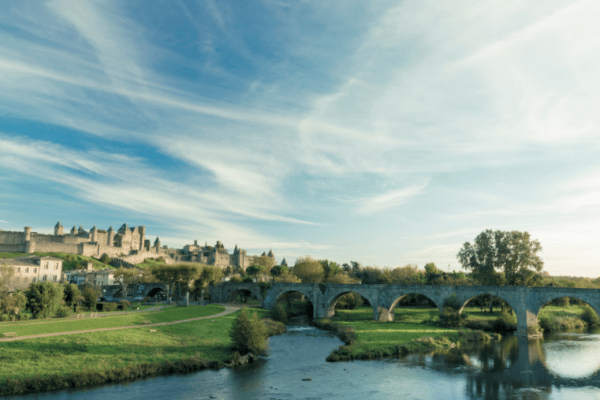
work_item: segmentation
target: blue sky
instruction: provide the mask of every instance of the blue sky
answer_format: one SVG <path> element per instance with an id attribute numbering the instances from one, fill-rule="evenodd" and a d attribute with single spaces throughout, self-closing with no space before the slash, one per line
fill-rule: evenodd
<path id="1" fill-rule="evenodd" d="M 272 248 L 278 259 L 304 256 L 390 267 L 433 262 L 443 269 L 459 269 L 456 256 L 462 244 L 486 229 L 527 231 L 542 243 L 546 271 L 556 275 L 600 276 L 600 90 L 600 23 L 600 3 L 593 1 L 471 1 L 449 2 L 409 1 L 163 1 L 131 2 L 60 0 L 3 3 L 0 24 L 0 230 L 20 230 L 27 224 L 39 232 L 50 232 L 58 219 L 66 226 L 146 225 L 148 235 L 174 248 L 189 243 L 222 240 L 230 251 L 236 244 L 254 254 Z"/>

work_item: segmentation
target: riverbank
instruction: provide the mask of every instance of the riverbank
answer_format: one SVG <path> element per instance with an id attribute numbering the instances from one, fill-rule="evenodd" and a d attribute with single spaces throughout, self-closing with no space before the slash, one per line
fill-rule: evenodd
<path id="1" fill-rule="evenodd" d="M 231 341 L 229 335 L 230 328 L 239 311 L 220 317 L 210 318 L 226 308 L 217 304 L 203 307 L 195 306 L 174 308 L 153 314 L 147 313 L 143 317 L 152 322 L 167 319 L 171 322 L 209 316 L 209 318 L 166 325 L 150 326 L 141 325 L 131 329 L 107 330 L 98 332 L 74 333 L 64 336 L 54 336 L 0 343 L 0 395 L 54 390 L 72 387 L 80 387 L 133 380 L 139 378 L 174 373 L 189 372 L 209 368 L 221 368 L 231 361 Z M 267 317 L 267 310 L 251 309 L 262 317 Z M 72 329 L 76 321 L 64 321 L 66 329 Z M 44 329 L 56 326 L 58 322 L 43 325 Z M 96 324 L 102 321 L 109 322 L 108 318 L 93 320 Z M 271 330 L 282 327 L 272 323 Z M 30 328 L 24 325 L 21 329 Z M 38 333 L 41 326 L 37 325 Z"/>
<path id="2" fill-rule="evenodd" d="M 459 346 L 467 342 L 482 341 L 501 338 L 500 334 L 504 334 L 516 330 L 516 316 L 503 312 L 489 313 L 477 308 L 467 308 L 462 312 L 465 318 L 461 326 L 455 328 L 444 326 L 440 322 L 440 315 L 437 308 L 407 307 L 396 310 L 395 320 L 391 322 L 373 321 L 373 312 L 371 307 L 363 307 L 355 310 L 336 310 L 336 315 L 332 318 L 317 320 L 313 322 L 316 327 L 334 332 L 345 344 L 334 351 L 327 357 L 327 361 L 347 361 L 357 359 L 374 359 L 391 356 L 399 356 L 414 352 L 420 352 Z M 586 328 L 594 323 L 587 323 L 586 308 L 577 306 L 566 307 L 546 306 L 540 313 L 539 317 L 541 328 L 550 331 L 559 331 Z"/>

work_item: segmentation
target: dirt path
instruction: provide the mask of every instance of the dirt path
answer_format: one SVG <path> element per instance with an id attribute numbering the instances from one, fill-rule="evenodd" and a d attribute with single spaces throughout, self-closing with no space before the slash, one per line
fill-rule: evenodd
<path id="1" fill-rule="evenodd" d="M 227 308 L 223 312 L 213 315 L 182 320 L 169 322 L 165 322 L 143 325 L 136 325 L 119 327 L 105 328 L 65 332 L 61 332 L 44 334 L 22 336 L 7 338 L 0 338 L 0 342 L 12 341 L 30 339 L 46 337 L 67 335 L 84 333 L 117 330 L 139 328 L 144 328 L 157 326 L 170 325 L 206 319 L 215 318 L 230 314 L 240 309 L 242 307 L 237 305 L 221 304 Z"/>

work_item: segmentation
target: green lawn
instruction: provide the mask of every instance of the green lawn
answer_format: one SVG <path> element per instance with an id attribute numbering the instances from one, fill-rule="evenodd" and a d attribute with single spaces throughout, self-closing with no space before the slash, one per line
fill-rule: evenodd
<path id="1" fill-rule="evenodd" d="M 225 308 L 219 305 L 209 305 L 207 306 L 171 307 L 166 308 L 159 312 L 134 313 L 98 318 L 61 320 L 34 320 L 15 322 L 6 322 L 0 323 L 0 333 L 11 332 L 16 332 L 18 336 L 24 336 L 48 333 L 67 332 L 71 332 L 75 331 L 136 325 L 143 325 L 145 320 L 152 323 L 167 322 L 213 315 L 222 312 Z"/>
<path id="2" fill-rule="evenodd" d="M 134 368 L 142 364 L 173 362 L 192 357 L 221 362 L 231 358 L 229 331 L 233 321 L 237 316 L 237 312 L 226 316 L 201 320 L 173 325 L 115 331 L 97 332 L 0 343 L 0 393 L 7 378 L 16 379 L 35 377 L 64 376 L 82 371 L 91 374 L 96 374 L 121 368 Z M 162 313 L 154 314 L 156 321 L 163 321 L 187 318 L 222 311 L 222 306 L 206 306 L 203 312 L 197 307 L 182 308 L 171 310 L 170 314 Z M 263 317 L 268 313 L 264 310 L 253 310 Z"/>
<path id="3" fill-rule="evenodd" d="M 355 310 L 336 310 L 336 315 L 329 320 L 334 323 L 350 327 L 354 327 L 357 334 L 357 340 L 353 347 L 360 352 L 366 350 L 374 350 L 384 347 L 391 347 L 405 344 L 424 337 L 435 337 L 455 335 L 459 330 L 438 326 L 433 322 L 439 320 L 439 310 L 435 308 L 398 307 L 395 311 L 395 322 L 381 322 L 373 320 L 373 309 L 369 307 L 362 307 Z"/>

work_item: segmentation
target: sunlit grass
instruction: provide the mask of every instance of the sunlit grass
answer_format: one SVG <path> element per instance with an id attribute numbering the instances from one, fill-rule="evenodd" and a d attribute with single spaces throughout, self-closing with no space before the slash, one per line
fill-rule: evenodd
<path id="1" fill-rule="evenodd" d="M 145 320 L 151 323 L 168 322 L 180 320 L 207 316 L 216 314 L 226 310 L 222 305 L 209 305 L 208 306 L 168 307 L 158 312 L 134 313 L 124 314 L 107 317 L 98 318 L 63 320 L 33 320 L 14 323 L 0 323 L 0 334 L 6 332 L 16 332 L 18 336 L 24 336 L 49 333 L 68 332 L 83 330 L 118 327 L 136 325 L 143 325 Z M 42 321 L 47 323 L 38 323 Z"/>
<path id="2" fill-rule="evenodd" d="M 209 360 L 224 362 L 231 357 L 229 332 L 237 312 L 230 315 L 171 325 L 122 330 L 87 333 L 0 343 L 0 386 L 10 377 L 11 379 L 37 376 L 64 375 L 80 371 L 98 372 L 139 364 L 159 362 L 175 361 L 194 356 Z M 163 322 L 191 318 L 221 311 L 223 306 L 190 307 L 171 310 L 170 314 L 157 312 L 154 322 Z M 267 315 L 267 310 L 252 310 L 262 317 Z M 204 308 L 206 312 L 201 312 L 199 308 Z"/>

